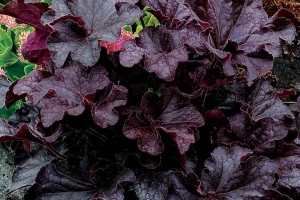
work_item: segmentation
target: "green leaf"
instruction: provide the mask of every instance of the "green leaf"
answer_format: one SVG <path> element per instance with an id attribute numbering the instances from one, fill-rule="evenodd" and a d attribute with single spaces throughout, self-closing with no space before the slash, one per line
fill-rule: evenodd
<path id="1" fill-rule="evenodd" d="M 20 101 L 15 102 L 8 110 L 4 105 L 0 110 L 0 118 L 2 118 L 6 120 L 8 120 L 8 118 L 14 114 L 17 109 L 21 108 L 22 104 L 22 101 L 18 100 Z"/>
<path id="2" fill-rule="evenodd" d="M 5 30 L 1 29 L 0 30 L 0 67 L 4 67 L 9 66 L 17 62 L 18 60 L 18 56 L 12 52 L 11 52 L 13 45 L 13 43 L 11 37 L 7 34 Z"/>
<path id="3" fill-rule="evenodd" d="M 12 65 L 5 67 L 6 75 L 10 81 L 15 81 L 23 77 L 24 75 L 25 77 L 24 67 L 26 66 L 21 62 L 19 61 L 17 62 Z"/>
<path id="4" fill-rule="evenodd" d="M 147 26 L 155 26 L 155 27 L 161 24 L 159 22 L 157 19 L 154 15 L 151 15 L 146 25 Z"/>
<path id="5" fill-rule="evenodd" d="M 44 2 L 49 4 L 52 3 L 52 0 L 41 0 L 41 2 Z"/>
<path id="6" fill-rule="evenodd" d="M 29 64 L 31 65 L 26 65 L 24 68 L 24 72 L 26 76 L 29 76 L 27 75 L 35 69 L 35 65 L 33 64 Z"/>
<path id="7" fill-rule="evenodd" d="M 134 34 L 137 38 L 138 36 L 139 32 L 143 30 L 143 26 L 142 25 L 138 25 L 136 28 L 136 32 Z"/>
<path id="8" fill-rule="evenodd" d="M 130 25 L 126 25 L 122 27 L 125 28 L 123 29 L 132 33 L 132 26 Z"/>

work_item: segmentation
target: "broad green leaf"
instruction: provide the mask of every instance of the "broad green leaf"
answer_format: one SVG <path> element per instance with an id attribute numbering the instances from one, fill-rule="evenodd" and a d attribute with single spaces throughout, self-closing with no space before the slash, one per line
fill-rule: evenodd
<path id="1" fill-rule="evenodd" d="M 15 103 L 8 109 L 4 106 L 1 108 L 0 109 L 0 118 L 4 118 L 2 119 L 8 120 L 8 118 L 14 114 L 17 109 L 18 109 L 22 106 L 22 102 L 20 101 L 18 101 Z"/>
<path id="2" fill-rule="evenodd" d="M 15 81 L 23 77 L 24 75 L 25 77 L 24 67 L 26 66 L 21 62 L 19 61 L 15 63 L 14 64 L 7 67 L 5 67 L 6 75 L 10 81 Z"/>
<path id="3" fill-rule="evenodd" d="M 17 62 L 18 60 L 18 56 L 15 54 L 11 52 L 13 44 L 11 37 L 7 34 L 5 30 L 1 29 L 0 30 L 0 67 L 4 67 L 9 66 Z"/>
<path id="4" fill-rule="evenodd" d="M 35 65 L 33 64 L 29 64 L 31 65 L 26 65 L 24 68 L 24 72 L 26 76 L 29 76 L 27 75 L 35 69 Z"/>

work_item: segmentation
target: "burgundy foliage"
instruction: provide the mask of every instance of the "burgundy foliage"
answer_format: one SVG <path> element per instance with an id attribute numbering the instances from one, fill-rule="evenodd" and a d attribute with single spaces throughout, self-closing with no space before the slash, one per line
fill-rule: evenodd
<path id="1" fill-rule="evenodd" d="M 41 66 L 19 81 L 10 84 L 4 76 L 0 77 L 1 105 L 11 106 L 15 101 L 22 99 L 24 104 L 8 121 L 0 120 L 0 142 L 10 143 L 15 156 L 15 168 L 9 192 L 13 192 L 23 187 L 29 187 L 23 199 L 30 200 L 72 199 L 77 200 L 162 200 L 267 199 L 300 199 L 299 111 L 291 110 L 282 100 L 298 95 L 294 89 L 280 89 L 270 83 L 264 74 L 272 69 L 273 58 L 281 54 L 281 41 L 292 43 L 299 23 L 293 14 L 285 10 L 280 10 L 270 19 L 263 9 L 261 0 L 120 0 L 54 0 L 50 5 L 33 0 L 17 0 L 9 3 L 0 9 L 0 13 L 15 17 L 20 22 L 32 25 L 35 29 L 22 50 L 25 58 Z M 123 26 L 134 23 L 136 19 L 142 16 L 144 6 L 150 6 L 149 10 L 160 22 L 159 26 L 144 27 L 137 38 L 124 41 L 122 51 L 109 54 L 105 48 L 100 46 L 101 41 L 113 43 L 118 40 Z M 297 104 L 300 109 L 300 97 Z"/>

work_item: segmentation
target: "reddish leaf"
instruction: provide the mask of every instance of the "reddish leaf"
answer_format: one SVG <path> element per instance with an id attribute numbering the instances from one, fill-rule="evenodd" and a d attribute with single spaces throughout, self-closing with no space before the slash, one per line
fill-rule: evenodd
<path id="1" fill-rule="evenodd" d="M 202 171 L 201 182 L 202 182 L 205 195 L 212 199 L 241 199 L 260 198 L 264 196 L 264 190 L 268 189 L 272 185 L 275 180 L 274 175 L 277 170 L 277 164 L 264 157 L 252 157 L 243 163 L 242 162 L 245 157 L 252 153 L 249 149 L 245 149 L 240 147 L 235 147 L 230 150 L 224 147 L 219 147 L 214 150 L 211 158 L 205 161 L 205 165 L 206 169 Z"/>
<path id="2" fill-rule="evenodd" d="M 185 47 L 177 48 L 173 45 L 168 42 L 170 36 L 167 31 L 165 26 L 162 25 L 157 28 L 153 27 L 148 27 L 143 29 L 140 33 L 139 37 L 136 41 L 131 40 L 124 42 L 124 49 L 120 54 L 120 62 L 123 66 L 127 67 L 131 67 L 136 64 L 145 56 L 145 63 L 144 61 L 145 70 L 149 72 L 153 72 L 160 78 L 167 81 L 171 81 L 174 79 L 175 73 L 177 67 L 179 62 L 187 61 L 188 57 L 188 53 Z"/>
<path id="3" fill-rule="evenodd" d="M 127 3 L 115 3 L 119 1 L 113 0 L 101 2 L 94 0 L 89 1 L 79 0 L 75 2 L 71 2 L 61 0 L 54 3 L 51 7 L 54 11 L 50 11 L 43 16 L 44 23 L 51 23 L 56 20 L 59 22 L 54 22 L 55 31 L 50 37 L 47 43 L 49 49 L 52 53 L 52 58 L 57 67 L 62 67 L 69 54 L 70 54 L 73 60 L 79 62 L 85 66 L 93 66 L 99 59 L 101 49 L 99 44 L 99 40 L 103 40 L 111 43 L 117 41 L 120 35 L 121 27 L 127 24 L 133 24 L 136 18 L 141 17 L 141 11 L 137 6 Z M 63 16 L 79 16 L 82 18 L 66 17 Z"/>

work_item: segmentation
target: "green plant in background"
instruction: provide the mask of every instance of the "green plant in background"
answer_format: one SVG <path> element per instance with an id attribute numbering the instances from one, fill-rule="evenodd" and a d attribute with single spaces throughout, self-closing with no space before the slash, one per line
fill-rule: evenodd
<path id="1" fill-rule="evenodd" d="M 35 29 L 30 26 L 21 24 L 17 24 L 13 18 L 5 15 L 0 15 L 0 75 L 6 76 L 7 79 L 11 82 L 18 80 L 27 75 L 35 69 L 35 65 L 29 62 L 22 57 L 21 50 L 22 46 L 26 40 L 28 35 Z M 8 119 L 16 110 L 22 106 L 22 102 L 18 100 L 15 104 L 8 109 L 5 106 L 0 109 L 0 118 Z M 4 5 L 1 3 L 7 3 L 8 1 L 2 2 L 1 0 L 0 5 Z"/>
<path id="2" fill-rule="evenodd" d="M 160 24 L 157 18 L 151 13 L 147 11 L 150 7 L 149 6 L 145 6 L 143 10 L 143 16 L 142 18 L 143 22 L 142 23 L 141 18 L 136 19 L 135 24 L 136 22 L 136 31 L 134 32 L 134 36 L 137 37 L 138 37 L 139 32 L 143 30 L 143 26 L 147 27 L 150 26 L 156 26 L 160 25 Z M 124 28 L 125 30 L 130 32 L 133 33 L 133 30 L 131 25 L 128 25 L 124 26 Z M 144 26 L 143 24 L 144 22 Z"/>

